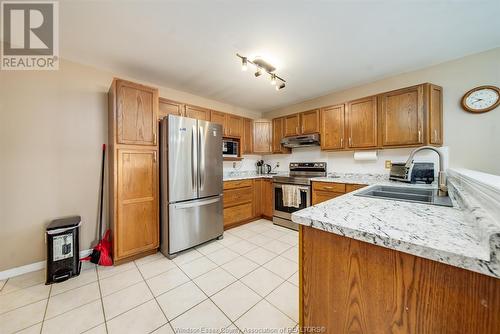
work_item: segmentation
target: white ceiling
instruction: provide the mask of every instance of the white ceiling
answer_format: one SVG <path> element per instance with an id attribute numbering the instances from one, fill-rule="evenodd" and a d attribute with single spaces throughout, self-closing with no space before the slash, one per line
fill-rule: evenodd
<path id="1" fill-rule="evenodd" d="M 500 46 L 500 1 L 275 1 L 187 1 L 60 1 L 60 44 L 62 57 L 146 81 L 254 110 L 263 112 L 392 75 L 420 68 Z M 286 89 L 276 92 L 265 78 L 254 78 L 252 72 L 242 72 L 236 52 L 246 55 L 267 55 L 275 60 L 278 74 L 288 80 Z"/>

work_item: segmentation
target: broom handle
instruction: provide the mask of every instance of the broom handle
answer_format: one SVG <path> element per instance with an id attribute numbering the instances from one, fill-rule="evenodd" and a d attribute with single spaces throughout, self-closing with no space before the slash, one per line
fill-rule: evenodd
<path id="1" fill-rule="evenodd" d="M 99 209 L 100 207 L 99 222 L 99 241 L 103 240 L 102 239 L 102 224 L 103 204 L 103 196 L 104 176 L 105 160 L 106 144 L 103 144 L 102 149 L 102 158 L 101 175 L 101 179 L 100 198 L 100 202 Z"/>

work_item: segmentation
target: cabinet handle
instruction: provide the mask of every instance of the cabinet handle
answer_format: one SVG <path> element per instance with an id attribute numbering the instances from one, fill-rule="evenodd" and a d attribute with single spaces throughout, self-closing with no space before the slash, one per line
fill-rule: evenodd
<path id="1" fill-rule="evenodd" d="M 434 138 L 437 142 L 439 139 L 437 129 L 435 129 L 434 132 Z"/>
<path id="2" fill-rule="evenodd" d="M 302 124 L 301 131 L 303 134 L 304 132 L 304 126 Z"/>
<path id="3" fill-rule="evenodd" d="M 421 132 L 422 131 L 418 130 L 418 142 L 421 142 Z"/>
<path id="4" fill-rule="evenodd" d="M 343 148 L 343 138 L 340 138 L 340 147 Z"/>
<path id="5" fill-rule="evenodd" d="M 155 132 L 154 135 L 153 142 L 155 146 L 157 143 L 157 135 Z"/>
<path id="6" fill-rule="evenodd" d="M 349 146 L 352 146 L 352 139 L 353 138 L 349 137 Z"/>
<path id="7" fill-rule="evenodd" d="M 157 153 L 158 152 L 154 151 L 153 160 L 154 163 L 158 162 L 157 161 Z"/>

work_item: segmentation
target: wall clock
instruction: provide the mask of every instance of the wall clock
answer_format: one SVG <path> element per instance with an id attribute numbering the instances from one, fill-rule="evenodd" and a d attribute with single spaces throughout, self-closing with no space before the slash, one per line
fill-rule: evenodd
<path id="1" fill-rule="evenodd" d="M 481 113 L 489 111 L 494 109 L 500 105 L 500 88 L 493 86 L 480 86 L 470 90 L 463 96 L 461 104 L 464 109 L 469 112 L 476 113 Z"/>

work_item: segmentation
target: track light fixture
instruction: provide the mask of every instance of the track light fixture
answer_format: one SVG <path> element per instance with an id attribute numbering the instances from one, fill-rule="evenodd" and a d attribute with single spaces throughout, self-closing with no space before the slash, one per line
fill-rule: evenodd
<path id="1" fill-rule="evenodd" d="M 240 58 L 242 63 L 242 71 L 247 71 L 248 64 L 252 64 L 256 67 L 256 71 L 254 74 L 255 77 L 258 77 L 267 72 L 270 76 L 270 84 L 274 86 L 277 91 L 281 90 L 281 89 L 285 88 L 285 80 L 274 73 L 276 68 L 262 59 L 258 58 L 251 61 L 246 57 L 236 54 L 236 56 Z"/>

